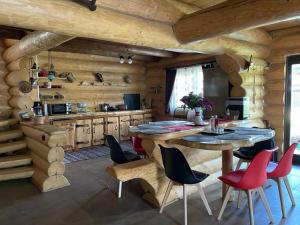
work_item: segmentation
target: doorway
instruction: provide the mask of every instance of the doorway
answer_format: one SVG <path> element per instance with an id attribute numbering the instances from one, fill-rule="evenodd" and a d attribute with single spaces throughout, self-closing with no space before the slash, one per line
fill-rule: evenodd
<path id="1" fill-rule="evenodd" d="M 284 144 L 284 148 L 287 149 L 289 145 L 296 142 L 300 142 L 300 55 L 295 55 L 287 57 L 286 71 L 285 90 L 285 131 Z M 294 159 L 294 163 L 300 164 L 300 146 L 299 144 L 295 152 Z"/>

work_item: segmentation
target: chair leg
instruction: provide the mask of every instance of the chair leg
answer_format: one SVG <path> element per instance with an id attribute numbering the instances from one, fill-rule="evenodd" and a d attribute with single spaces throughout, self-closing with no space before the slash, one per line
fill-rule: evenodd
<path id="1" fill-rule="evenodd" d="M 124 182 L 120 181 L 119 180 L 118 194 L 118 198 L 121 198 L 122 192 L 122 183 Z"/>
<path id="2" fill-rule="evenodd" d="M 187 225 L 187 195 L 186 190 L 186 186 L 184 183 L 183 187 L 183 191 L 184 203 L 184 224 Z"/>
<path id="3" fill-rule="evenodd" d="M 262 187 L 261 186 L 258 190 L 258 192 L 263 202 L 264 206 L 266 210 L 271 223 L 275 223 L 274 222 L 273 216 L 271 211 L 267 200 Z"/>
<path id="4" fill-rule="evenodd" d="M 279 193 L 280 200 L 282 212 L 282 217 L 285 218 L 286 218 L 286 213 L 284 201 L 284 198 L 282 190 L 281 179 L 283 178 L 279 178 L 277 179 L 276 180 L 277 184 Z"/>
<path id="5" fill-rule="evenodd" d="M 197 185 L 200 195 L 201 198 L 204 204 L 209 215 L 212 215 L 212 212 L 209 205 L 207 200 L 205 194 L 201 185 L 201 183 L 197 183 L 199 184 Z"/>
<path id="6" fill-rule="evenodd" d="M 217 219 L 220 220 L 221 220 L 221 218 L 225 209 L 225 207 L 226 207 L 230 197 L 231 193 L 233 189 L 233 187 L 229 187 L 225 197 L 220 211 Z"/>
<path id="7" fill-rule="evenodd" d="M 240 207 L 241 203 L 241 199 L 242 191 L 239 190 L 238 193 L 237 206 L 238 210 Z"/>
<path id="8" fill-rule="evenodd" d="M 247 190 L 246 192 L 247 192 L 248 201 L 249 211 L 250 221 L 250 225 L 254 225 L 254 221 L 253 208 L 252 195 L 251 190 Z"/>
<path id="9" fill-rule="evenodd" d="M 164 196 L 163 200 L 159 213 L 161 214 L 163 211 L 167 201 L 170 193 L 173 186 L 173 181 L 170 180 L 168 184 L 166 192 Z"/>
<path id="10" fill-rule="evenodd" d="M 239 170 L 241 166 L 244 161 L 245 160 L 239 159 L 239 161 L 238 162 L 235 170 Z"/>
<path id="11" fill-rule="evenodd" d="M 295 200 L 293 195 L 292 190 L 289 183 L 288 178 L 287 176 L 283 178 L 284 182 L 288 192 L 290 198 L 293 206 L 294 206 L 296 205 Z"/>

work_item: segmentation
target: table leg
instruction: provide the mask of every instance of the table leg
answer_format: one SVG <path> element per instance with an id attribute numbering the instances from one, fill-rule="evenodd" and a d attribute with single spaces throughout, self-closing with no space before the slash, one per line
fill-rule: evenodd
<path id="1" fill-rule="evenodd" d="M 227 174 L 233 170 L 233 150 L 231 149 L 229 150 L 222 151 L 222 175 L 226 175 Z M 227 189 L 227 185 L 223 183 L 222 186 L 222 197 L 224 198 L 226 194 Z"/>

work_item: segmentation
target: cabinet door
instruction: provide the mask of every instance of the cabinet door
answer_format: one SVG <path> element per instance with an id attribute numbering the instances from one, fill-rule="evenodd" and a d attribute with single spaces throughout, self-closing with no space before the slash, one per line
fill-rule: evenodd
<path id="1" fill-rule="evenodd" d="M 108 117 L 106 123 L 107 123 L 106 132 L 107 134 L 112 135 L 118 140 L 119 140 L 119 118 L 117 117 Z"/>
<path id="2" fill-rule="evenodd" d="M 96 118 L 98 119 L 93 119 L 92 124 L 92 145 L 100 145 L 104 144 L 104 126 L 105 128 L 104 118 Z"/>
<path id="3" fill-rule="evenodd" d="M 148 113 L 146 114 L 144 114 L 144 123 L 147 124 L 150 122 L 152 122 L 152 114 Z"/>
<path id="4" fill-rule="evenodd" d="M 73 150 L 75 147 L 75 129 L 76 121 L 70 120 L 65 120 L 61 121 L 55 121 L 54 120 L 53 125 L 58 127 L 61 128 L 65 129 L 67 131 L 66 136 L 66 142 L 64 146 L 63 145 L 64 150 Z"/>
<path id="5" fill-rule="evenodd" d="M 130 116 L 121 116 L 119 117 L 120 121 L 119 120 L 120 128 L 120 138 L 121 142 L 123 140 L 129 140 L 130 138 L 129 134 L 130 120 Z"/>
<path id="6" fill-rule="evenodd" d="M 75 137 L 76 143 L 76 147 L 79 148 L 87 147 L 91 146 L 92 137 L 91 126 L 91 122 L 93 122 L 89 119 L 90 120 L 77 120 L 76 123 L 76 139 Z"/>
<path id="7" fill-rule="evenodd" d="M 143 119 L 143 115 L 132 115 L 132 125 L 135 126 L 139 125 L 144 123 Z"/>

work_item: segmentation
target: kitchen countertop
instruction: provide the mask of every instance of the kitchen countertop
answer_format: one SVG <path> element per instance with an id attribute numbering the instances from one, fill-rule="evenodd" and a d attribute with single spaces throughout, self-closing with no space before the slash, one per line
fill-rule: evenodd
<path id="1" fill-rule="evenodd" d="M 120 111 L 102 112 L 91 112 L 76 114 L 70 114 L 66 115 L 64 114 L 60 115 L 56 115 L 48 116 L 49 120 L 52 121 L 64 120 L 73 119 L 87 119 L 97 117 L 117 116 L 122 116 L 127 115 L 138 114 L 151 113 L 152 111 L 152 109 L 146 109 L 144 110 L 136 110 Z"/>

